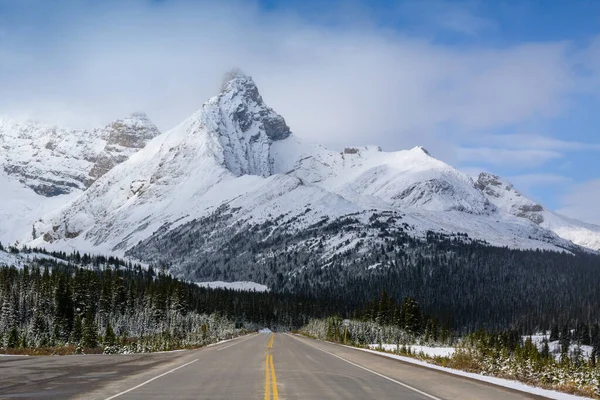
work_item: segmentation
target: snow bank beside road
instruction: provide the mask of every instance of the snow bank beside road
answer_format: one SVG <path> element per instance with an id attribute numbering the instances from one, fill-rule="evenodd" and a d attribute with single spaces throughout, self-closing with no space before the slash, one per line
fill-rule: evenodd
<path id="1" fill-rule="evenodd" d="M 543 389 L 531 386 L 515 381 L 476 374 L 430 364 L 426 362 L 403 356 L 396 355 L 374 350 L 358 348 L 350 346 L 343 346 L 349 348 L 371 353 L 405 362 L 441 371 L 455 375 L 489 383 L 499 386 L 552 399 L 557 400 L 593 400 L 589 398 L 572 395 L 550 390 Z"/>

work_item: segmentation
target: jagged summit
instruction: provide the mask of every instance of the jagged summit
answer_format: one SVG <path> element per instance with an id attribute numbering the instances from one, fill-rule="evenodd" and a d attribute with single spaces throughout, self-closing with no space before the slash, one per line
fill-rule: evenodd
<path id="1" fill-rule="evenodd" d="M 146 113 L 142 111 L 135 111 L 128 115 L 123 118 L 117 120 L 130 125 L 141 125 L 154 126 L 154 124 Z"/>
<path id="2" fill-rule="evenodd" d="M 105 149 L 94 158 L 94 164 L 89 173 L 84 183 L 86 188 L 117 165 L 125 161 L 136 152 L 141 149 L 151 140 L 156 137 L 161 133 L 157 127 L 152 123 L 146 114 L 142 112 L 135 112 L 122 119 L 116 120 L 108 124 L 102 131 L 102 137 L 106 142 Z"/>
<path id="3" fill-rule="evenodd" d="M 110 123 L 104 128 L 107 141 L 107 145 L 118 145 L 120 146 L 139 149 L 144 147 L 147 142 L 160 134 L 159 130 L 144 112 L 135 112 L 124 118 L 116 120 Z"/>
<path id="4" fill-rule="evenodd" d="M 232 69 L 226 72 L 223 76 L 221 87 L 221 92 L 227 90 L 227 87 L 230 82 L 236 80 L 243 80 L 248 79 L 252 80 L 248 75 L 244 73 L 241 69 L 237 68 L 232 68 Z"/>
<path id="5" fill-rule="evenodd" d="M 290 129 L 287 125 L 283 117 L 267 106 L 259 92 L 257 85 L 251 77 L 245 74 L 241 70 L 237 69 L 229 72 L 226 76 L 228 79 L 224 86 L 222 92 L 219 96 L 221 105 L 227 106 L 224 109 L 240 129 L 244 133 L 248 132 L 255 121 L 258 125 L 258 128 L 263 130 L 270 140 L 281 140 L 287 138 L 291 133 Z"/>
<path id="6" fill-rule="evenodd" d="M 238 70 L 234 70 L 226 75 L 227 80 L 220 94 L 210 99 L 203 107 L 200 114 L 202 126 L 207 130 L 208 134 L 217 138 L 222 149 L 224 165 L 237 176 L 250 175 L 269 176 L 273 174 L 273 161 L 270 151 L 271 144 L 275 141 L 286 139 L 292 134 L 283 117 L 265 104 L 253 79 Z"/>
<path id="7" fill-rule="evenodd" d="M 433 157 L 428 150 L 421 146 L 415 146 L 411 151 L 415 152 L 419 152 L 423 153 L 428 156 L 431 157 Z"/>

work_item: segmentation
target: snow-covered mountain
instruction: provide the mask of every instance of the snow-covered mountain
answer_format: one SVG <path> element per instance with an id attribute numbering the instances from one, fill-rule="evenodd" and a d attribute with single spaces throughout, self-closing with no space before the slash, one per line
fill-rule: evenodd
<path id="1" fill-rule="evenodd" d="M 145 146 L 148 141 L 160 133 L 144 113 L 135 113 L 126 118 L 115 121 L 100 129 L 78 130 L 53 127 L 30 122 L 24 123 L 0 118 L 0 162 L 4 173 L 32 189 L 38 194 L 48 197 L 71 193 L 76 190 L 83 190 L 116 165 L 126 160 L 134 153 Z"/>
<path id="2" fill-rule="evenodd" d="M 0 211 L 9 220 L 0 227 L 8 237 L 44 247 L 129 255 L 145 261 L 167 261 L 179 275 L 201 279 L 225 279 L 232 258 L 242 260 L 252 272 L 230 278 L 251 280 L 262 274 L 260 266 L 272 265 L 274 259 L 294 255 L 297 264 L 309 260 L 323 269 L 351 256 L 371 263 L 367 256 L 373 249 L 416 239 L 429 240 L 432 234 L 460 241 L 483 240 L 491 245 L 515 248 L 578 251 L 581 246 L 600 249 L 597 233 L 600 228 L 565 218 L 549 211 L 515 191 L 510 184 L 492 175 L 482 175 L 477 182 L 418 147 L 407 151 L 385 152 L 377 147 L 348 147 L 340 152 L 306 143 L 292 134 L 284 119 L 265 104 L 253 80 L 237 70 L 229 74 L 220 94 L 208 100 L 199 111 L 168 132 L 160 134 L 144 115 L 137 114 L 98 130 L 80 132 L 39 127 L 32 124 L 0 123 L 2 183 L 15 190 L 3 195 Z M 386 262 L 376 258 L 370 268 L 385 268 Z M 219 274 L 209 272 L 216 264 L 223 267 Z"/>
<path id="3" fill-rule="evenodd" d="M 600 250 L 600 226 L 585 223 L 556 213 L 546 209 L 541 205 L 523 195 L 516 190 L 511 183 L 495 175 L 487 173 L 481 173 L 476 183 L 476 187 L 483 192 L 489 201 L 501 210 L 509 213 L 518 217 L 527 219 L 538 225 L 555 233 L 562 238 L 569 240 L 578 245 L 596 250 Z"/>
<path id="4" fill-rule="evenodd" d="M 265 104 L 253 80 L 237 70 L 230 74 L 219 95 L 208 100 L 199 111 L 173 129 L 155 137 L 141 150 L 97 179 L 72 203 L 47 215 L 35 224 L 28 239 L 39 245 L 70 246 L 85 250 L 124 253 L 142 242 L 163 237 L 194 221 L 203 221 L 213 227 L 195 251 L 211 252 L 223 238 L 222 232 L 236 233 L 264 224 L 292 232 L 301 232 L 325 219 L 332 221 L 352 215 L 361 223 L 370 224 L 384 212 L 396 215 L 393 219 L 401 230 L 409 229 L 414 237 L 425 237 L 430 232 L 463 233 L 494 245 L 518 248 L 573 249 L 574 245 L 535 220 L 509 210 L 491 194 L 484 182 L 475 183 L 471 178 L 430 155 L 425 149 L 418 147 L 408 151 L 384 152 L 376 147 L 349 147 L 340 152 L 305 143 L 291 133 L 283 118 Z M 347 235 L 339 232 L 327 239 L 331 255 L 340 251 L 339 241 L 348 242 L 347 247 L 356 244 L 360 235 Z M 536 212 L 537 207 L 522 206 L 523 212 Z"/>
<path id="5" fill-rule="evenodd" d="M 148 140 L 161 134 L 144 114 L 136 113 L 126 118 L 112 122 L 104 128 L 89 130 L 77 130 L 52 127 L 30 122 L 21 122 L 0 118 L 0 182 L 5 189 L 0 197 L 2 204 L 0 208 L 0 241 L 11 241 L 22 238 L 32 230 L 33 222 L 49 212 L 66 204 L 80 194 L 98 178 L 145 146 Z"/>

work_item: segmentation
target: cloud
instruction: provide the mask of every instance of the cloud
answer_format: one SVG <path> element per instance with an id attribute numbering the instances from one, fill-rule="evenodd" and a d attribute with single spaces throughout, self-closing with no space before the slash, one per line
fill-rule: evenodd
<path id="1" fill-rule="evenodd" d="M 562 175 L 547 173 L 533 173 L 529 174 L 525 174 L 507 177 L 507 180 L 511 182 L 519 192 L 537 201 L 543 202 L 547 206 L 549 205 L 537 194 L 537 190 L 546 190 L 558 187 L 562 187 L 570 185 L 573 181 L 572 179 Z"/>
<path id="2" fill-rule="evenodd" d="M 336 147 L 358 144 L 380 144 L 387 150 L 408 148 L 421 143 L 439 157 L 452 162 L 454 139 L 446 134 L 447 129 L 477 133 L 557 115 L 564 110 L 566 97 L 575 87 L 567 43 L 533 43 L 494 48 L 445 46 L 420 37 L 409 36 L 367 24 L 317 25 L 292 12 L 264 11 L 257 4 L 242 2 L 204 2 L 200 4 L 182 1 L 154 2 L 134 1 L 76 2 L 63 0 L 52 3 L 51 7 L 40 1 L 25 1 L 22 9 L 13 12 L 13 20 L 3 22 L 5 33 L 0 43 L 0 54 L 12 62 L 0 67 L 0 114 L 25 115 L 51 122 L 73 125 L 99 125 L 134 111 L 143 110 L 165 131 L 196 111 L 206 99 L 218 92 L 222 73 L 236 65 L 254 77 L 267 103 L 283 115 L 296 134 L 309 140 Z M 506 156 L 510 160 L 538 165 L 557 156 L 553 151 L 505 152 L 495 156 L 498 165 Z M 482 149 L 461 150 L 462 159 L 481 159 Z M 536 161 L 526 161 L 531 154 Z"/>
<path id="3" fill-rule="evenodd" d="M 484 143 L 489 146 L 495 146 L 512 149 L 530 149 L 553 150 L 564 152 L 569 151 L 584 151 L 582 150 L 596 151 L 600 151 L 600 144 L 577 142 L 558 139 L 547 136 L 535 134 L 489 134 L 472 137 L 472 143 Z"/>
<path id="4" fill-rule="evenodd" d="M 545 186 L 559 184 L 563 184 L 571 181 L 571 179 L 562 175 L 555 174 L 541 173 L 535 173 L 531 174 L 526 174 L 508 177 L 508 180 L 516 186 L 525 190 L 529 190 L 534 187 Z"/>
<path id="5" fill-rule="evenodd" d="M 457 147 L 456 153 L 457 161 L 469 164 L 476 163 L 498 167 L 507 167 L 513 169 L 528 169 L 541 167 L 554 160 L 565 159 L 568 152 L 595 151 L 600 151 L 600 144 L 588 143 L 558 139 L 543 135 L 514 133 L 516 134 L 488 134 L 476 135 L 461 138 L 465 145 Z M 532 173 L 528 174 L 520 174 L 514 178 L 520 180 L 530 188 L 529 183 L 538 182 L 537 186 L 548 182 L 557 183 L 565 183 L 562 176 L 544 173 Z"/>
<path id="6" fill-rule="evenodd" d="M 484 163 L 497 166 L 506 166 L 515 168 L 526 168 L 538 167 L 552 160 L 563 158 L 563 154 L 555 151 L 530 149 L 526 150 L 518 150 L 497 148 L 481 147 L 474 148 L 462 147 L 457 147 L 456 152 L 459 161 L 466 163 Z"/>
<path id="7" fill-rule="evenodd" d="M 600 225 L 600 196 L 600 179 L 595 179 L 572 187 L 569 194 L 565 195 L 561 200 L 561 208 L 557 211 L 562 214 L 574 218 L 579 219 L 583 221 Z"/>

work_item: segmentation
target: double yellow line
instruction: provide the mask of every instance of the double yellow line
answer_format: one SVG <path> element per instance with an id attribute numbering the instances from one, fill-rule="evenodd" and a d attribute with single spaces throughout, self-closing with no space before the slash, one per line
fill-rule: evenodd
<path id="1" fill-rule="evenodd" d="M 274 338 L 275 338 L 274 334 L 271 334 L 271 335 L 270 339 L 268 343 L 268 347 L 270 350 L 273 346 L 274 342 Z"/>
<path id="2" fill-rule="evenodd" d="M 265 363 L 265 385 L 264 400 L 271 400 L 271 392 L 272 394 L 272 400 L 279 400 L 278 393 L 277 383 L 273 360 L 273 356 L 270 351 L 266 354 Z M 272 334 L 268 344 L 268 349 L 272 349 L 274 341 L 274 334 Z"/>

